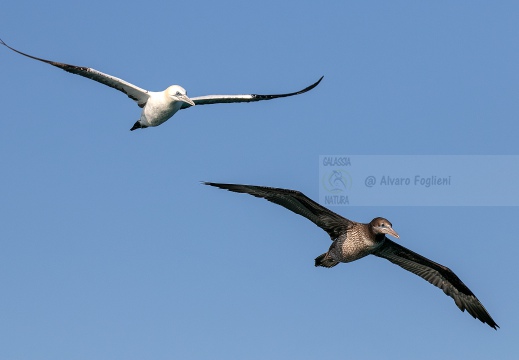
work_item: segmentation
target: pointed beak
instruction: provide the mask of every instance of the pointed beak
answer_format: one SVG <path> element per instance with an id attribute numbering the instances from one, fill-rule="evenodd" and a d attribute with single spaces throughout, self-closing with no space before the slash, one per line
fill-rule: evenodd
<path id="1" fill-rule="evenodd" d="M 188 104 L 192 106 L 193 106 L 197 105 L 186 95 L 177 95 L 177 96 L 179 100 Z"/>
<path id="2" fill-rule="evenodd" d="M 396 231 L 395 231 L 391 228 L 387 228 L 389 229 L 386 229 L 385 233 L 392 236 L 396 238 L 399 238 L 399 236 Z"/>

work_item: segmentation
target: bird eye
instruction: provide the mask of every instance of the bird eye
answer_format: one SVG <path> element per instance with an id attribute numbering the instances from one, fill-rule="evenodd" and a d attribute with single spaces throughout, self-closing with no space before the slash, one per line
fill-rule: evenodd
<path id="1" fill-rule="evenodd" d="M 177 95 L 181 95 L 181 94 L 178 90 L 176 94 Z"/>

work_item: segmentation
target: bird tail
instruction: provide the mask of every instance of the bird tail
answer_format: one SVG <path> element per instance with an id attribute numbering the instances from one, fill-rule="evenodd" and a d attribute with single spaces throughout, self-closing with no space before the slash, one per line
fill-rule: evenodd
<path id="1" fill-rule="evenodd" d="M 131 131 L 133 131 L 137 129 L 141 129 L 141 128 L 143 129 L 149 127 L 145 125 L 143 125 L 139 122 L 141 121 L 137 121 L 130 130 Z"/>
<path id="2" fill-rule="evenodd" d="M 315 265 L 316 267 L 320 266 L 324 267 L 329 268 L 336 266 L 339 262 L 331 258 L 327 252 L 319 256 L 315 259 Z"/>

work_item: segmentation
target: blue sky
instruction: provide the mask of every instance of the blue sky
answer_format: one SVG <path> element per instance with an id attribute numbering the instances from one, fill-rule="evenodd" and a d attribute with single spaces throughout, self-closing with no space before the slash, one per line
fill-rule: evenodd
<path id="1" fill-rule="evenodd" d="M 0 15 L 0 37 L 15 48 L 48 59 L 96 68 L 150 90 L 162 90 L 173 83 L 183 85 L 191 96 L 219 93 L 273 93 L 298 90 L 325 76 L 318 88 L 301 96 L 253 104 L 201 106 L 180 112 L 158 128 L 129 132 L 141 110 L 122 93 L 0 48 L 2 127 L 0 131 L 0 285 L 0 359 L 279 359 L 352 358 L 359 359 L 516 358 L 519 333 L 517 240 L 515 232 L 519 207 L 446 207 L 364 206 L 331 208 L 349 219 L 366 222 L 379 215 L 388 218 L 401 237 L 397 242 L 453 269 L 478 297 L 501 327 L 497 332 L 457 309 L 452 300 L 423 280 L 382 259 L 371 257 L 330 269 L 314 268 L 312 259 L 329 249 L 328 235 L 307 220 L 267 201 L 203 186 L 200 181 L 230 182 L 293 188 L 317 200 L 320 154 L 388 155 L 518 155 L 518 3 L 510 1 L 434 2 L 391 1 L 299 2 L 102 2 L 98 1 L 35 3 L 22 0 L 3 3 Z"/>

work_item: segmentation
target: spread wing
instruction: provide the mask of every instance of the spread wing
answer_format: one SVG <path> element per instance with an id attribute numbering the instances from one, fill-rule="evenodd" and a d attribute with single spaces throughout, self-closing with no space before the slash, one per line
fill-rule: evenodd
<path id="1" fill-rule="evenodd" d="M 204 184 L 239 193 L 246 193 L 258 197 L 263 198 L 269 201 L 282 206 L 308 219 L 327 232 L 333 240 L 341 234 L 345 233 L 347 229 L 353 225 L 353 222 L 331 211 L 312 200 L 299 191 L 268 187 L 233 184 L 226 184 L 206 182 Z"/>
<path id="2" fill-rule="evenodd" d="M 68 72 L 88 78 L 123 92 L 130 98 L 136 101 L 140 107 L 144 107 L 149 97 L 148 91 L 118 78 L 101 72 L 91 68 L 72 65 L 48 60 L 40 58 L 24 53 L 13 48 L 0 39 L 0 43 L 13 51 L 30 58 L 49 64 L 62 69 Z"/>
<path id="3" fill-rule="evenodd" d="M 428 259 L 386 238 L 383 245 L 372 254 L 386 259 L 395 264 L 421 277 L 437 287 L 443 290 L 445 294 L 453 298 L 455 303 L 462 312 L 466 310 L 469 314 L 497 330 L 498 326 L 482 304 L 472 292 L 449 268 Z"/>
<path id="4" fill-rule="evenodd" d="M 280 94 L 262 95 L 256 94 L 234 95 L 209 95 L 197 97 L 191 97 L 191 100 L 197 105 L 213 104 L 222 103 L 231 103 L 252 102 L 292 96 L 302 94 L 311 90 L 319 84 L 323 78 L 323 75 L 318 81 L 311 85 L 299 91 L 290 93 Z M 183 102 L 181 109 L 184 109 L 192 106 Z"/>

